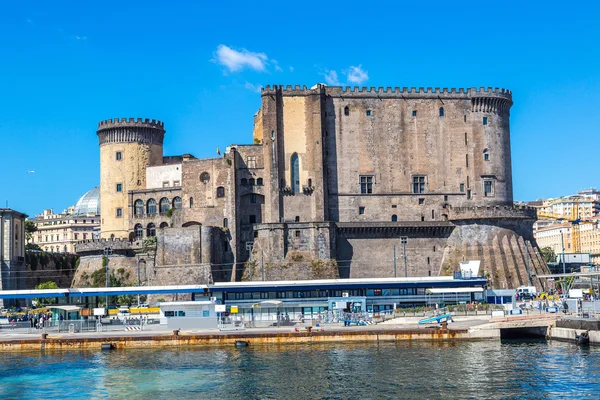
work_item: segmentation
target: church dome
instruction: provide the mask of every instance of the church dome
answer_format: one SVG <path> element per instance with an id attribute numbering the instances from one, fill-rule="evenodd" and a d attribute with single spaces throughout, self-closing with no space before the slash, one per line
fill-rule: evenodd
<path id="1" fill-rule="evenodd" d="M 98 186 L 87 192 L 80 198 L 75 207 L 74 212 L 74 216 L 100 215 L 100 191 Z"/>

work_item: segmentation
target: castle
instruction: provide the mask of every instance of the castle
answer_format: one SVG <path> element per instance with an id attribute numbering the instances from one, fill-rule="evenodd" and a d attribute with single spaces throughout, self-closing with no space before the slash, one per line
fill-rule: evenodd
<path id="1" fill-rule="evenodd" d="M 509 118 L 513 95 L 505 89 L 342 88 L 319 84 L 312 87 L 268 86 L 262 90 L 262 106 L 254 117 L 253 144 L 229 146 L 222 157 L 199 160 L 188 154 L 174 157 L 163 156 L 164 123 L 156 120 L 116 119 L 99 122 L 97 134 L 100 146 L 101 240 L 81 242 L 76 251 L 93 256 L 109 242 L 126 257 L 132 257 L 131 249 L 148 237 L 157 236 L 157 248 L 147 282 L 190 283 L 198 278 L 208 281 L 425 276 L 450 275 L 462 260 L 479 259 L 493 286 L 509 288 L 528 283 L 528 275 L 547 271 L 531 232 L 536 210 L 513 205 Z"/>

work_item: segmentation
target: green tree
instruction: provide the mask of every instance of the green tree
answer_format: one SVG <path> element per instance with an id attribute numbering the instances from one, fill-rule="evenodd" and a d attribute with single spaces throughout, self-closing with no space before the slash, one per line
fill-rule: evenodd
<path id="1" fill-rule="evenodd" d="M 31 241 L 33 237 L 33 233 L 37 231 L 38 230 L 36 225 L 33 221 L 29 220 L 25 220 L 25 233 L 27 244 Z"/>
<path id="2" fill-rule="evenodd" d="M 47 282 L 43 282 L 35 286 L 35 289 L 38 290 L 57 289 L 59 288 L 55 281 L 48 281 Z M 33 300 L 38 302 L 38 304 L 42 303 L 47 305 L 52 304 L 56 304 L 56 298 L 44 298 L 40 299 L 33 299 Z"/>
<path id="3" fill-rule="evenodd" d="M 556 255 L 554 251 L 551 247 L 544 247 L 540 249 L 540 252 L 542 256 L 546 263 L 555 263 L 556 261 Z"/>

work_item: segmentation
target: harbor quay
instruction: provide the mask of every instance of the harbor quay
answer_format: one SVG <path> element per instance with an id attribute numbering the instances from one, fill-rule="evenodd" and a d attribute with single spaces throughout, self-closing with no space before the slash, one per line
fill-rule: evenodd
<path id="1" fill-rule="evenodd" d="M 586 331 L 590 334 L 590 344 L 600 344 L 600 330 L 590 330 L 592 320 L 586 319 L 588 327 L 582 322 L 570 328 L 561 321 L 567 321 L 571 324 L 578 319 L 555 314 L 542 313 L 534 315 L 520 315 L 501 317 L 487 315 L 460 316 L 454 317 L 452 323 L 419 324 L 420 317 L 401 317 L 388 320 L 375 325 L 361 326 L 352 326 L 330 325 L 318 327 L 307 326 L 256 328 L 248 328 L 243 330 L 227 331 L 216 329 L 165 330 L 164 327 L 142 331 L 125 331 L 62 333 L 46 333 L 42 331 L 29 332 L 5 330 L 0 331 L 0 352 L 51 350 L 88 350 L 193 346 L 235 346 L 286 345 L 320 343 L 377 342 L 410 341 L 460 341 L 499 340 L 503 338 L 515 338 L 538 337 L 554 340 L 575 341 L 577 336 Z"/>

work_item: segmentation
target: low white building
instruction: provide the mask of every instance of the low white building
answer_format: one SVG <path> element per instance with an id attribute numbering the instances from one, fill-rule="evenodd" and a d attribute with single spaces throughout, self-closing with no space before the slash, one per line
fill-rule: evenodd
<path id="1" fill-rule="evenodd" d="M 160 308 L 160 321 L 161 325 L 166 325 L 170 329 L 218 329 L 218 315 L 216 311 L 217 304 L 210 301 L 181 301 L 179 302 L 162 302 L 159 304 Z"/>

